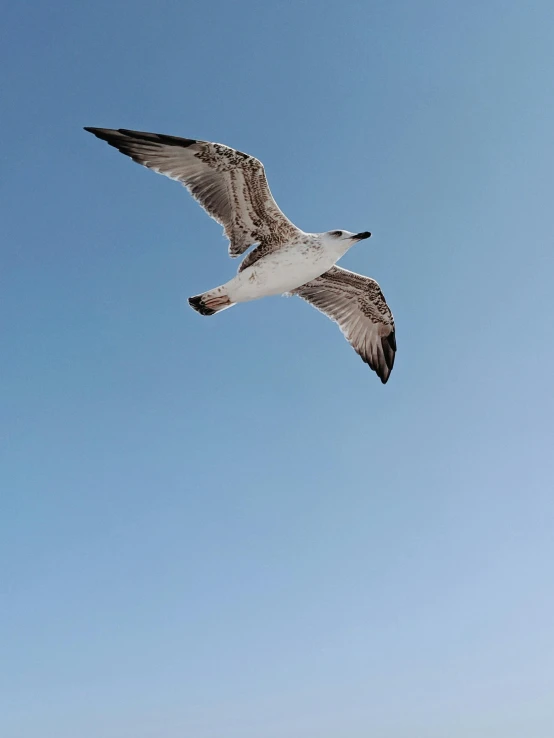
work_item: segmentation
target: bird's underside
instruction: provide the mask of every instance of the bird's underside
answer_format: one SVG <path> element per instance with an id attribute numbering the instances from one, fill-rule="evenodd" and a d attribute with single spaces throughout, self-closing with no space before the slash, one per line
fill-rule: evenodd
<path id="1" fill-rule="evenodd" d="M 88 131 L 130 157 L 136 162 L 182 183 L 212 218 L 222 225 L 229 242 L 229 253 L 233 258 L 243 254 L 255 243 L 257 247 L 247 254 L 239 268 L 240 273 L 260 259 L 305 235 L 280 210 L 271 193 L 262 163 L 256 158 L 221 144 L 166 135 L 121 129 L 87 128 Z M 356 352 L 378 375 L 383 383 L 387 381 L 393 366 L 396 348 L 393 317 L 378 285 L 374 280 L 334 266 L 322 275 L 291 291 L 330 317 L 339 327 Z"/>

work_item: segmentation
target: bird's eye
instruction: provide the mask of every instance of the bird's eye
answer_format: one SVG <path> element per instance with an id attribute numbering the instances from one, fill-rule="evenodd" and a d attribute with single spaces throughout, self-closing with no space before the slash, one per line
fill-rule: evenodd
<path id="1" fill-rule="evenodd" d="M 340 231 L 334 231 L 330 232 L 330 235 L 334 237 L 338 237 L 342 236 L 342 231 L 338 230 Z"/>

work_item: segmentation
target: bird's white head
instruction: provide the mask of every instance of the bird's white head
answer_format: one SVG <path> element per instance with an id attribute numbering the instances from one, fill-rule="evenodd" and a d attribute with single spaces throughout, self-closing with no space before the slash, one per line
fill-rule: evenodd
<path id="1" fill-rule="evenodd" d="M 356 243 L 362 240 L 367 239 L 372 235 L 369 231 L 357 233 L 353 233 L 345 230 L 333 230 L 319 235 L 321 242 L 327 247 L 338 252 L 344 253 Z"/>

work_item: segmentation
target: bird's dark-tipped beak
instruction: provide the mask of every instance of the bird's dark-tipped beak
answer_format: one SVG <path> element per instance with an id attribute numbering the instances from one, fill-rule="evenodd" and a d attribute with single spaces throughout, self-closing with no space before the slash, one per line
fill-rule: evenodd
<path id="1" fill-rule="evenodd" d="M 352 237 L 353 240 L 363 240 L 368 238 L 371 237 L 371 233 L 367 231 L 366 232 L 362 232 L 357 234 Z"/>

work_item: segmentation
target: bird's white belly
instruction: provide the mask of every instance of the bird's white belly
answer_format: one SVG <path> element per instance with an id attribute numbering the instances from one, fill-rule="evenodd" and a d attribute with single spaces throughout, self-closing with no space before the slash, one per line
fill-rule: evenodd
<path id="1" fill-rule="evenodd" d="M 332 267 L 338 258 L 338 254 L 330 254 L 320 247 L 297 245 L 282 248 L 277 251 L 262 258 L 240 273 L 232 280 L 225 285 L 227 294 L 232 302 L 244 302 L 272 295 L 279 295 L 292 290 L 319 276 Z"/>

